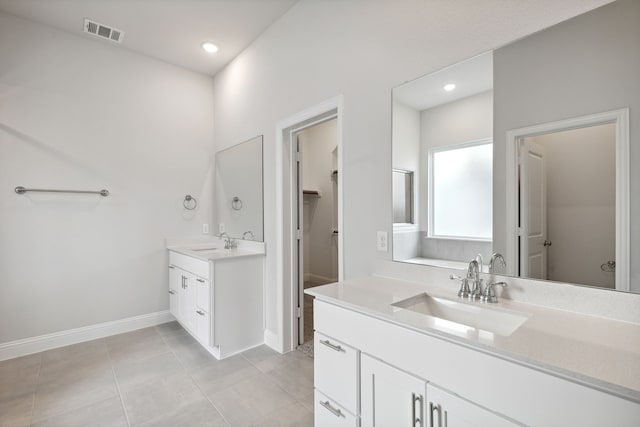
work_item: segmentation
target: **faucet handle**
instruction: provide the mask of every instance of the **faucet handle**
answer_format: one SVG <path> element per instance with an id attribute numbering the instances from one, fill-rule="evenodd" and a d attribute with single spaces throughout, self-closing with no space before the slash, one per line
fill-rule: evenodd
<path id="1" fill-rule="evenodd" d="M 497 303 L 498 299 L 495 293 L 494 286 L 500 286 L 504 288 L 508 285 L 506 282 L 501 281 L 487 284 L 484 291 L 482 295 L 482 301 L 490 303 Z"/>
<path id="2" fill-rule="evenodd" d="M 471 293 L 468 283 L 468 279 L 462 277 L 458 275 L 450 274 L 449 278 L 452 280 L 458 280 L 461 282 L 461 286 L 459 292 L 458 290 L 458 295 L 459 297 L 468 298 Z"/>

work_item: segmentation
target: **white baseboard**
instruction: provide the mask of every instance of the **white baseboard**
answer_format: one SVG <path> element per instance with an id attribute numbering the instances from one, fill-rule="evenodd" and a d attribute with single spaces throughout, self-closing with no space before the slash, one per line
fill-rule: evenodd
<path id="1" fill-rule="evenodd" d="M 157 325 L 175 320 L 168 310 L 142 315 L 88 326 L 9 342 L 0 344 L 0 361 L 14 358 L 51 349 L 122 333 Z"/>
<path id="2" fill-rule="evenodd" d="M 265 329 L 264 334 L 264 343 L 271 348 L 276 351 L 280 353 L 284 352 L 281 341 L 279 337 L 276 333 L 273 332 Z"/>

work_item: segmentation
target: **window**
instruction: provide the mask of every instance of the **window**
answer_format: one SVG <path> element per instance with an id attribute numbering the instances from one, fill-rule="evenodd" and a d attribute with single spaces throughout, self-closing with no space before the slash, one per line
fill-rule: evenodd
<path id="1" fill-rule="evenodd" d="M 429 152 L 429 237 L 487 241 L 492 241 L 492 167 L 493 145 L 491 140 L 487 139 L 464 144 L 434 149 Z"/>

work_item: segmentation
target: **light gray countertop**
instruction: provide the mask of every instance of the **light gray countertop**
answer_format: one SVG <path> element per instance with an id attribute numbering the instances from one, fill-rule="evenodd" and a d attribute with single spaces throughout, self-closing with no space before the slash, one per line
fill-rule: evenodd
<path id="1" fill-rule="evenodd" d="M 458 300 L 456 286 L 451 286 L 451 292 L 447 292 L 440 287 L 374 276 L 370 276 L 307 289 L 305 293 L 327 302 L 384 320 L 461 345 L 469 347 L 640 403 L 640 325 L 632 323 L 591 316 L 503 299 L 495 304 Z M 476 305 L 482 304 L 496 310 L 510 310 L 529 315 L 529 319 L 508 337 L 474 328 L 453 328 L 445 322 L 438 322 L 435 317 L 396 307 L 391 304 L 425 292 L 429 295 Z"/>
<path id="2" fill-rule="evenodd" d="M 264 256 L 265 254 L 264 250 L 260 250 L 259 245 L 254 245 L 254 247 L 248 248 L 242 246 L 231 249 L 224 249 L 224 244 L 208 243 L 198 243 L 200 244 L 177 245 L 167 246 L 168 250 L 172 251 L 206 261 L 215 261 L 241 257 L 256 256 Z"/>

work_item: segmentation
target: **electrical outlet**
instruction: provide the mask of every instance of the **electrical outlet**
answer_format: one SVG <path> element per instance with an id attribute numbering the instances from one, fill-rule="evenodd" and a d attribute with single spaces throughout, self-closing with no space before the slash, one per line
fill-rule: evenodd
<path id="1" fill-rule="evenodd" d="M 221 233 L 225 232 L 225 224 L 223 223 L 219 223 L 218 228 L 218 232 Z"/>
<path id="2" fill-rule="evenodd" d="M 378 231 L 377 234 L 377 249 L 378 251 L 387 252 L 388 250 L 388 233 L 385 231 Z"/>
<path id="3" fill-rule="evenodd" d="M 203 223 L 202 226 L 202 233 L 205 234 L 209 234 L 210 228 L 208 223 Z"/>

